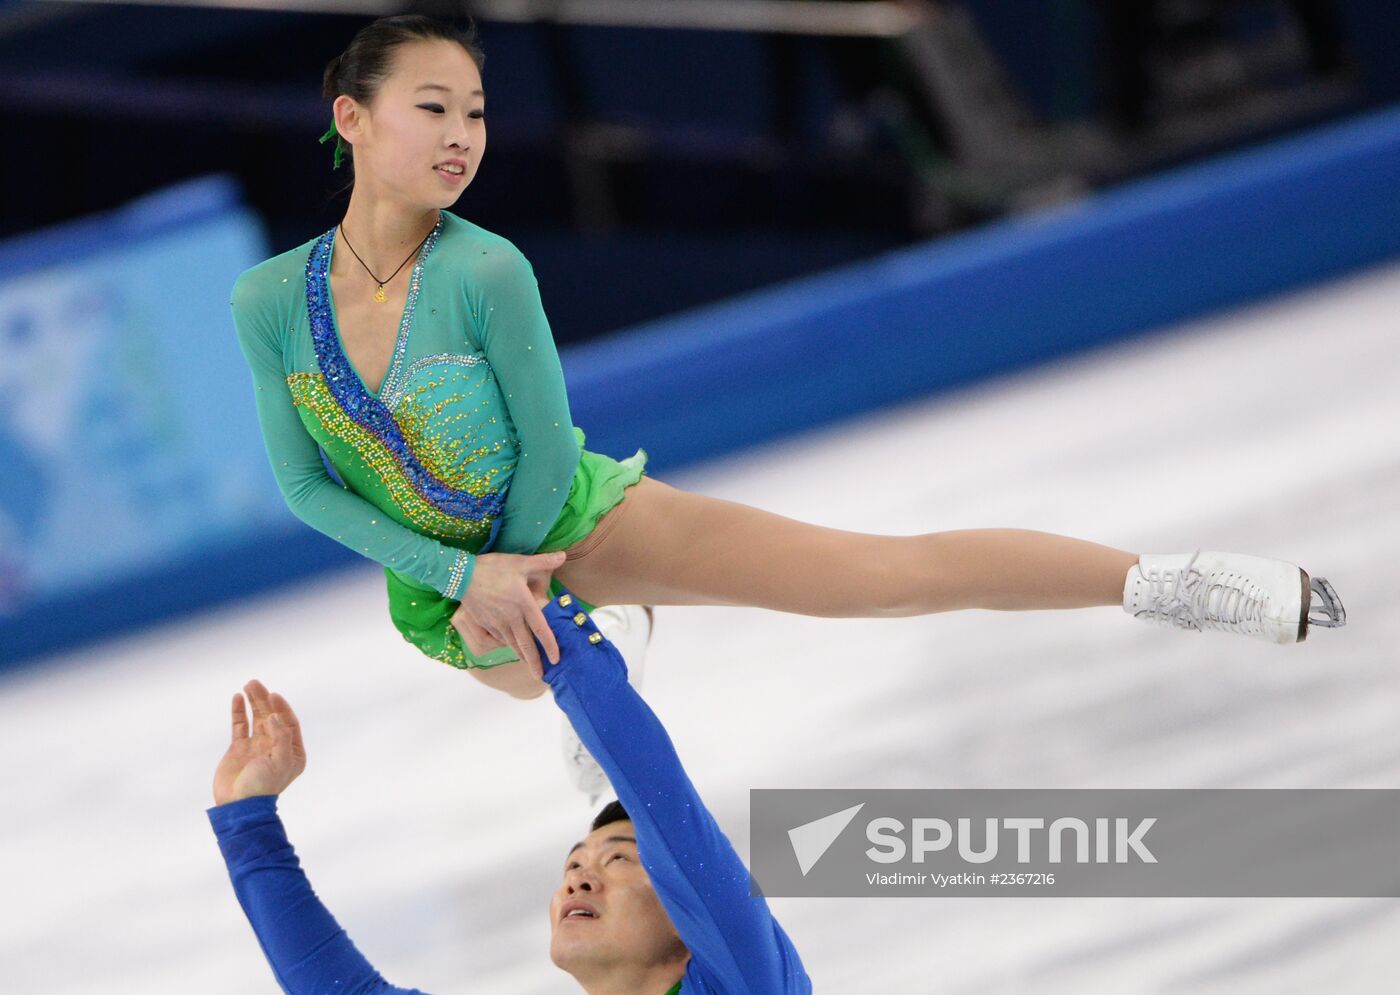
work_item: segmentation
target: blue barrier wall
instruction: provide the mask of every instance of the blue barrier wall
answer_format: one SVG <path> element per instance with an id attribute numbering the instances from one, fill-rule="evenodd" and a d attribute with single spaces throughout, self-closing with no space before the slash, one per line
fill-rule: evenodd
<path id="1" fill-rule="evenodd" d="M 215 571 L 224 557 L 239 559 L 248 546 L 299 532 L 268 473 L 263 443 L 249 407 L 248 373 L 229 327 L 228 290 L 237 274 L 267 254 L 263 228 L 228 178 L 213 177 L 181 184 L 104 214 L 0 244 L 0 660 L 8 660 L 168 614 L 183 607 L 182 569 L 206 573 L 202 583 L 212 598 L 232 590 Z"/>
<path id="2" fill-rule="evenodd" d="M 622 455 L 643 444 L 657 473 L 902 400 L 931 393 L 1358 269 L 1400 253 L 1400 111 L 1391 111 L 1113 190 L 1068 209 L 1013 220 L 656 322 L 562 353 L 575 422 L 587 431 L 590 449 Z M 284 511 L 255 529 L 244 529 L 86 583 L 42 596 L 0 621 L 0 667 L 345 564 L 364 561 L 299 523 Z M 220 314 L 210 348 L 234 349 L 225 291 L 238 270 L 225 261 L 210 295 Z M 246 394 L 249 382 L 240 361 L 223 363 L 232 389 Z M 0 246 L 0 266 L 31 255 L 37 240 L 20 252 Z M 254 422 L 249 402 L 228 422 L 241 432 Z M 254 472 L 270 487 L 265 457 Z"/>
<path id="3" fill-rule="evenodd" d="M 645 445 L 658 472 L 828 422 L 1333 277 L 1400 254 L 1400 111 L 1389 111 L 1109 191 L 1066 210 L 1015 219 L 653 323 L 571 350 L 564 356 L 575 422 L 588 432 L 589 447 L 617 454 Z"/>

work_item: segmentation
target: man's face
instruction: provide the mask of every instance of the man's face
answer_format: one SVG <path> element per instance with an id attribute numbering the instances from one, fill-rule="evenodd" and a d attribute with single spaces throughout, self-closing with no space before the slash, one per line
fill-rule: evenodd
<path id="1" fill-rule="evenodd" d="M 653 965 L 673 961 L 683 964 L 689 955 L 663 908 L 640 861 L 631 821 L 618 821 L 597 828 L 567 855 L 563 869 L 563 882 L 550 901 L 551 959 L 558 967 L 575 975 L 622 964 Z"/>

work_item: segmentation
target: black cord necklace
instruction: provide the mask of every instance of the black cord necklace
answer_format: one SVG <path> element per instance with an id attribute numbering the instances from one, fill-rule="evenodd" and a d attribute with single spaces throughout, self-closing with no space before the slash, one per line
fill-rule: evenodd
<path id="1" fill-rule="evenodd" d="M 338 227 L 352 253 L 378 285 L 377 289 L 374 295 L 374 300 L 381 303 L 388 300 L 384 290 L 384 285 L 392 280 L 397 274 L 418 251 L 432 233 L 432 228 L 429 232 L 387 280 L 381 280 L 373 273 L 354 249 L 341 223 Z"/>

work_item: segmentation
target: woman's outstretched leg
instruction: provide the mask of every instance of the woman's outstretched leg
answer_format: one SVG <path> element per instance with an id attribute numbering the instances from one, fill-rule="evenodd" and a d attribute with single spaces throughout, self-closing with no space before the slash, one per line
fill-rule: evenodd
<path id="1" fill-rule="evenodd" d="M 581 597 L 594 605 L 742 605 L 823 617 L 892 617 L 971 608 L 1022 610 L 1122 605 L 1130 615 L 1194 630 L 1218 629 L 1285 643 L 1303 640 L 1310 623 L 1334 627 L 1345 623 L 1345 612 L 1330 585 L 1283 561 L 1228 553 L 1138 555 L 1089 542 L 1032 530 L 976 529 L 907 536 L 880 536 L 814 526 L 730 501 L 685 492 L 645 476 L 584 540 L 569 549 L 555 576 Z M 539 685 L 522 663 L 509 663 L 482 680 L 518 697 L 532 697 Z M 1313 596 L 1322 603 L 1321 616 L 1308 619 Z"/>
<path id="2" fill-rule="evenodd" d="M 1126 576 L 1138 559 L 1135 554 L 1080 540 L 1031 530 L 977 529 L 904 536 L 873 535 L 816 526 L 729 501 L 683 491 L 650 478 L 643 478 L 613 511 L 605 537 L 578 556 L 573 552 L 555 575 L 580 596 L 595 604 L 714 604 L 743 605 L 823 617 L 894 617 L 970 608 L 1009 610 L 1071 608 L 1121 604 Z"/>

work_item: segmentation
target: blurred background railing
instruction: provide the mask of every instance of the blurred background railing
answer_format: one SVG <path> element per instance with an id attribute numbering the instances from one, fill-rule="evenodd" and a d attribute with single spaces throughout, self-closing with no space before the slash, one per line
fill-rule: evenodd
<path id="1" fill-rule="evenodd" d="M 227 292 L 239 270 L 333 226 L 345 208 L 321 135 L 330 110 L 319 96 L 321 70 L 370 16 L 408 11 L 477 18 L 484 46 L 490 154 L 455 210 L 512 239 L 533 262 L 569 378 L 575 418 L 603 452 L 647 445 L 661 470 L 1346 271 L 1400 253 L 1395 195 L 1399 124 L 1387 109 L 1400 95 L 1400 5 L 1352 0 L 927 0 L 480 0 L 474 3 L 11 2 L 0 3 L 0 98 L 7 110 L 0 178 L 0 666 L 356 559 L 289 518 L 267 472 L 227 311 Z M 851 387 L 834 404 L 820 386 L 836 354 Z M 217 441 L 181 428 L 215 423 Z"/>
<path id="2" fill-rule="evenodd" d="M 1400 71 L 1387 40 L 1400 36 L 1400 7 L 1366 0 L 1090 0 L 887 2 L 696 0 L 491 0 L 473 3 L 222 2 L 156 4 L 13 2 L 0 4 L 0 96 L 7 108 L 10 153 L 3 156 L 3 236 L 91 213 L 212 169 L 238 177 L 276 246 L 292 245 L 339 219 L 328 152 L 316 142 L 329 114 L 319 95 L 320 71 L 367 16 L 414 9 L 477 16 L 486 50 L 491 156 L 463 201 L 481 224 L 510 231 L 541 272 L 560 342 L 568 342 L 1011 212 L 1070 200 L 1091 189 L 1246 142 L 1387 103 L 1400 95 Z M 628 292 L 606 292 L 624 272 Z"/>

